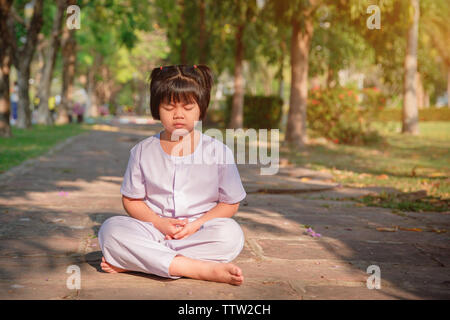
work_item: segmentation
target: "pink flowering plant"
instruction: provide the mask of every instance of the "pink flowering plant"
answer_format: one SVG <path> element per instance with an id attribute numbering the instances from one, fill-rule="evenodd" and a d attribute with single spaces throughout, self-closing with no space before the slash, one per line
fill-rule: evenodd
<path id="1" fill-rule="evenodd" d="M 381 104 L 380 92 L 355 89 L 351 87 L 319 88 L 315 87 L 309 91 L 307 110 L 307 116 L 308 126 L 316 135 L 324 137 L 336 143 L 351 144 L 364 144 L 378 138 L 378 134 L 371 129 L 371 122 L 381 110 L 379 106 L 385 106 Z"/>

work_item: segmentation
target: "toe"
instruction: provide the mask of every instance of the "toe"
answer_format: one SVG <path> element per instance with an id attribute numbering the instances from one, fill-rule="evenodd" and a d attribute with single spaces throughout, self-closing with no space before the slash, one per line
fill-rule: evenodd
<path id="1" fill-rule="evenodd" d="M 240 268 L 236 266 L 233 265 L 231 269 L 230 267 L 230 273 L 233 275 L 237 276 L 241 276 L 242 274 L 242 272 Z"/>
<path id="2" fill-rule="evenodd" d="M 232 276 L 231 279 L 231 283 L 235 285 L 239 285 L 242 284 L 242 278 L 240 277 Z"/>

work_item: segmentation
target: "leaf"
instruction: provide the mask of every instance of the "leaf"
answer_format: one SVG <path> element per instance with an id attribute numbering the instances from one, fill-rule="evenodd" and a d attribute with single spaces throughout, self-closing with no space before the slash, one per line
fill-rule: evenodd
<path id="1" fill-rule="evenodd" d="M 445 233 L 448 231 L 444 229 L 432 229 L 431 231 L 439 234 L 441 233 Z"/>
<path id="2" fill-rule="evenodd" d="M 400 230 L 409 231 L 418 232 L 422 232 L 423 230 L 419 228 L 409 228 L 399 227 Z"/>
<path id="3" fill-rule="evenodd" d="M 399 229 L 398 228 L 396 225 L 394 228 L 384 227 L 380 227 L 376 228 L 377 231 L 386 232 L 395 232 Z"/>

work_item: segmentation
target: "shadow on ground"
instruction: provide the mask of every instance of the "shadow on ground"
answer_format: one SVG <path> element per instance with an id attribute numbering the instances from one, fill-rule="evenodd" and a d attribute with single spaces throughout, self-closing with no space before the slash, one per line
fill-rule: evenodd
<path id="1" fill-rule="evenodd" d="M 360 297 L 372 297 L 363 280 L 370 276 L 366 272 L 368 265 L 378 265 L 381 269 L 382 283 L 392 290 L 383 291 L 384 298 L 403 299 L 413 296 L 422 299 L 450 297 L 449 242 L 448 233 L 398 231 L 394 232 L 379 232 L 375 228 L 400 225 L 406 228 L 449 229 L 448 215 L 433 213 L 424 214 L 408 212 L 403 216 L 393 214 L 390 209 L 357 207 L 354 202 L 326 199 L 331 196 L 346 197 L 347 193 L 340 194 L 340 188 L 322 193 L 274 194 L 252 193 L 242 202 L 238 213 L 235 217 L 245 231 L 247 241 L 243 252 L 237 260 L 248 272 L 247 277 L 257 291 L 258 286 L 264 286 L 266 279 L 290 283 L 298 294 L 313 297 L 344 297 L 352 290 L 365 290 Z M 0 182 L 0 285 L 4 287 L 2 298 L 10 298 L 11 285 L 22 283 L 33 285 L 51 275 L 63 284 L 68 275 L 64 272 L 68 265 L 77 264 L 100 273 L 101 253 L 95 245 L 99 227 L 108 217 L 124 214 L 119 190 L 131 147 L 139 141 L 158 131 L 160 125 L 142 127 L 122 126 L 119 131 L 93 131 L 89 135 L 74 141 L 48 159 L 44 157 L 9 180 Z M 134 276 L 169 284 L 179 281 L 132 272 Z M 308 225 L 323 236 L 315 239 L 305 232 Z M 334 264 L 344 265 L 349 272 L 339 272 L 332 269 Z M 291 284 L 299 278 L 304 285 L 301 290 Z M 295 271 L 296 266 L 305 268 L 301 275 Z M 320 272 L 324 272 L 328 278 L 320 278 Z M 324 265 L 315 269 L 316 261 Z M 348 297 L 357 298 L 358 294 L 352 293 Z M 321 197 L 312 200 L 311 195 Z"/>

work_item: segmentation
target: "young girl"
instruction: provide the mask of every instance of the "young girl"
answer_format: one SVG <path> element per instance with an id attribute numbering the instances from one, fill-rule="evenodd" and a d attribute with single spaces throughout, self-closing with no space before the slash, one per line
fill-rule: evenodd
<path id="1" fill-rule="evenodd" d="M 162 122 L 164 130 L 140 142 L 132 148 L 121 188 L 123 206 L 129 216 L 117 216 L 107 219 L 100 228 L 98 237 L 103 256 L 101 266 L 105 272 L 137 271 L 175 279 L 185 277 L 241 285 L 244 279 L 241 269 L 230 262 L 238 256 L 244 245 L 244 235 L 238 223 L 231 218 L 237 211 L 240 203 L 246 196 L 231 150 L 225 144 L 194 129 L 195 123 L 204 119 L 210 100 L 210 92 L 213 81 L 211 70 L 205 65 L 179 65 L 156 68 L 151 72 L 150 101 L 152 116 Z"/>

